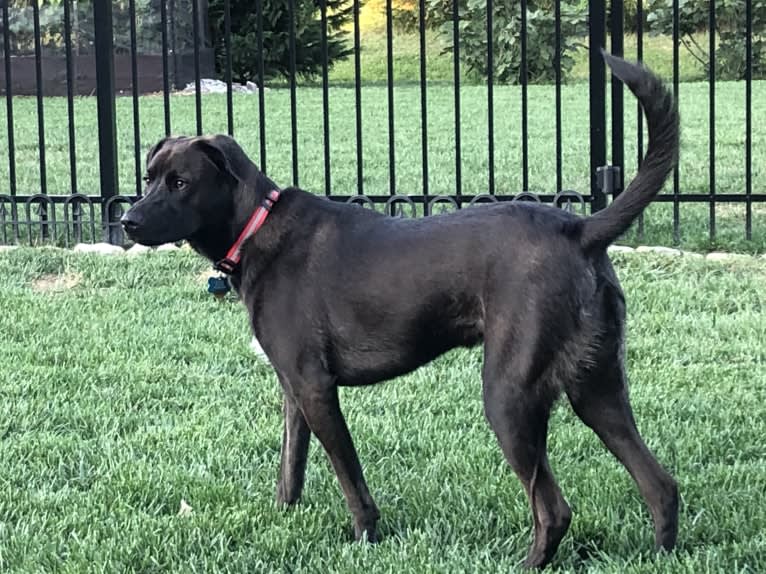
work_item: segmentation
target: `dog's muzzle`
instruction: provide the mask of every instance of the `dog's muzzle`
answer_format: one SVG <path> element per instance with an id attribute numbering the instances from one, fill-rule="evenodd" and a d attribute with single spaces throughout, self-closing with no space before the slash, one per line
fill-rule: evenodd
<path id="1" fill-rule="evenodd" d="M 140 221 L 131 212 L 131 210 L 129 210 L 121 217 L 120 222 L 125 232 L 131 235 L 138 231 L 140 225 Z"/>

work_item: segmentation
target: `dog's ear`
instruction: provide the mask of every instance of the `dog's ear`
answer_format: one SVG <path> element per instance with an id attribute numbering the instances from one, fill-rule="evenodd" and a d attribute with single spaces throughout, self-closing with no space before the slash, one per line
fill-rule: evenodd
<path id="1" fill-rule="evenodd" d="M 257 167 L 248 157 L 239 145 L 232 137 L 224 135 L 218 135 L 210 137 L 199 137 L 194 143 L 222 173 L 226 173 L 241 183 L 245 183 L 252 180 L 259 172 Z"/>
<path id="2" fill-rule="evenodd" d="M 145 166 L 149 167 L 148 166 L 153 158 L 156 156 L 159 151 L 165 147 L 172 145 L 187 138 L 183 136 L 166 136 L 160 140 L 148 150 L 145 161 Z"/>

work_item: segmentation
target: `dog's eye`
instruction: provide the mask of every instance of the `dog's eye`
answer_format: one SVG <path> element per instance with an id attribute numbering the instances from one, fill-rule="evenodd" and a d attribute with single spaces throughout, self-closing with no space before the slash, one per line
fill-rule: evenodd
<path id="1" fill-rule="evenodd" d="M 184 180 L 180 179 L 175 179 L 173 183 L 173 187 L 177 190 L 181 190 L 186 186 L 186 182 Z"/>
<path id="2" fill-rule="evenodd" d="M 151 178 L 147 175 L 146 175 L 142 178 L 144 182 L 144 183 L 148 185 L 151 183 Z"/>

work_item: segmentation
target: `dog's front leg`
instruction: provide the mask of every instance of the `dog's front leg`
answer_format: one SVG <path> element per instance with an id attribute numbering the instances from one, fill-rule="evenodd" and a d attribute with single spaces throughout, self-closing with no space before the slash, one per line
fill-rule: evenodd
<path id="1" fill-rule="evenodd" d="M 284 424 L 279 474 L 277 486 L 277 500 L 279 504 L 292 505 L 299 500 L 303 488 L 310 437 L 311 432 L 302 413 L 293 398 L 285 391 L 283 403 Z"/>
<path id="2" fill-rule="evenodd" d="M 379 511 L 368 490 L 357 454 L 348 428 L 339 404 L 337 386 L 326 381 L 318 382 L 305 382 L 295 395 L 308 425 L 325 450 L 337 475 L 349 509 L 353 516 L 355 537 L 358 541 L 366 534 L 367 540 L 371 542 L 377 541 L 376 523 L 379 517 Z"/>

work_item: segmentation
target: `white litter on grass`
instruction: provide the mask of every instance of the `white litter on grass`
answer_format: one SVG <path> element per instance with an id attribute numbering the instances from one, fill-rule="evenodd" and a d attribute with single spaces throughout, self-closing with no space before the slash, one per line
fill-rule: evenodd
<path id="1" fill-rule="evenodd" d="M 182 499 L 180 503 L 180 508 L 176 516 L 183 517 L 188 516 L 193 513 L 193 509 L 186 501 Z"/>
<path id="2" fill-rule="evenodd" d="M 95 253 L 103 255 L 125 254 L 125 250 L 119 246 L 106 243 L 98 243 L 92 244 L 84 243 L 80 243 L 74 246 L 74 252 L 85 253 Z"/>
<path id="3" fill-rule="evenodd" d="M 200 79 L 200 94 L 219 93 L 227 93 L 227 83 L 222 81 L 213 79 Z M 238 93 L 254 94 L 258 92 L 258 86 L 253 82 L 249 81 L 244 85 L 237 83 L 232 83 L 232 93 Z M 196 93 L 196 87 L 194 81 L 187 84 L 181 93 L 184 94 L 192 94 Z"/>
<path id="4" fill-rule="evenodd" d="M 162 251 L 175 251 L 179 250 L 179 247 L 172 243 L 166 243 L 168 244 L 163 244 L 158 246 L 155 250 L 159 252 Z"/>

